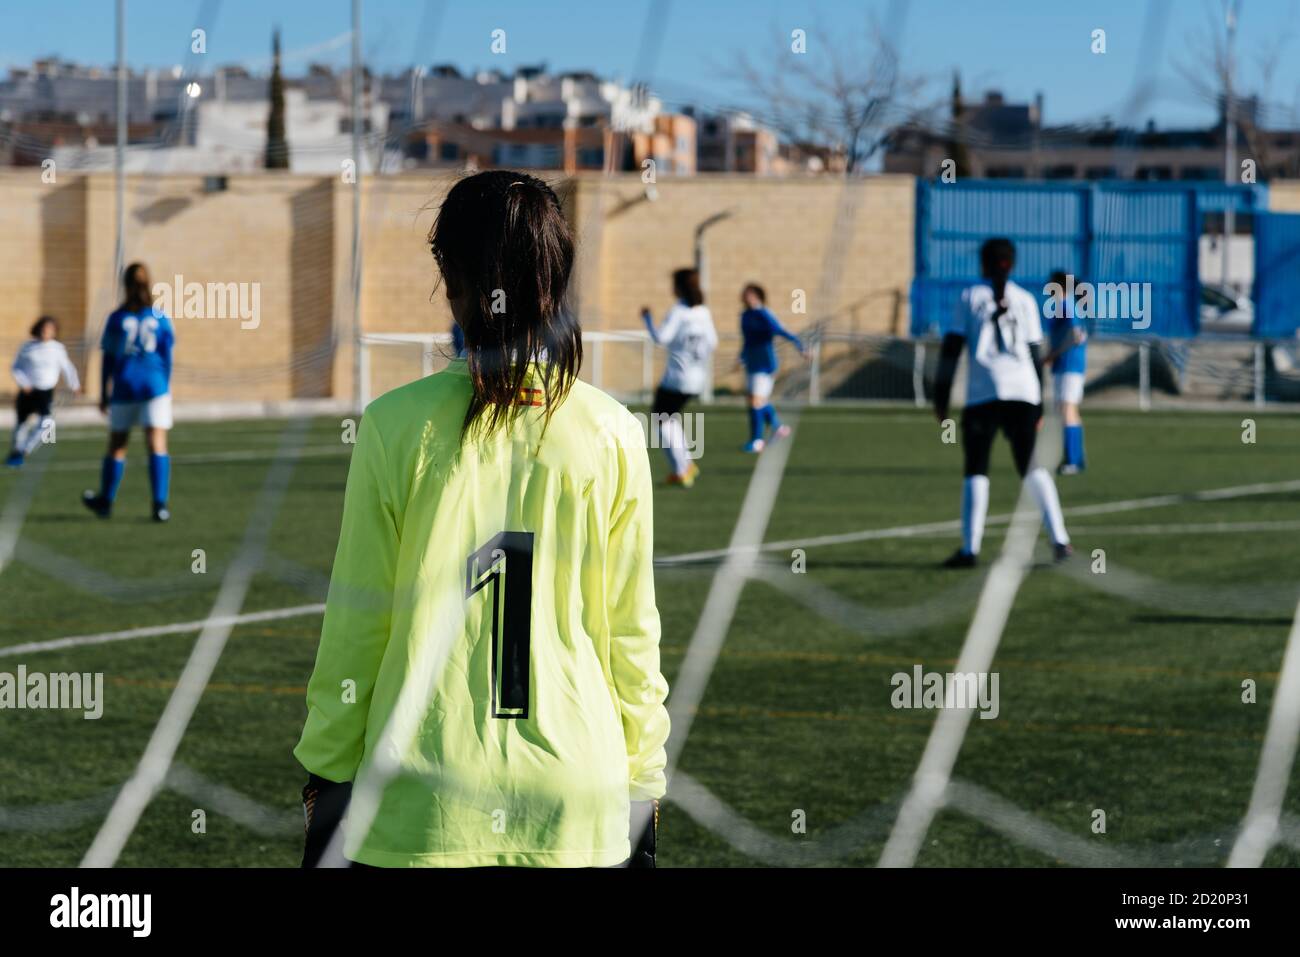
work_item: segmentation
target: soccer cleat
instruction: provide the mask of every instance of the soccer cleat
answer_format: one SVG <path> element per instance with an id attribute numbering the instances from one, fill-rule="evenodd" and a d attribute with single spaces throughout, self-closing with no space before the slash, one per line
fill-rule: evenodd
<path id="1" fill-rule="evenodd" d="M 154 504 L 152 512 L 153 521 L 162 523 L 170 520 L 170 513 L 165 504 Z"/>
<path id="2" fill-rule="evenodd" d="M 15 450 L 10 453 L 5 462 L 6 466 L 13 469 L 20 468 L 24 462 L 24 456 L 22 452 Z"/>
<path id="3" fill-rule="evenodd" d="M 1058 563 L 1067 561 L 1073 554 L 1073 547 L 1069 544 L 1054 544 L 1054 560 Z"/>
<path id="4" fill-rule="evenodd" d="M 687 472 L 683 475 L 679 477 L 680 483 L 684 488 L 692 488 L 700 470 L 692 461 L 688 465 Z"/>
<path id="5" fill-rule="evenodd" d="M 765 443 L 763 439 L 754 439 L 742 446 L 742 451 L 749 453 L 760 453 L 765 447 Z"/>
<path id="6" fill-rule="evenodd" d="M 347 810 L 352 794 L 352 782 L 337 783 L 309 773 L 309 781 L 302 791 L 305 829 L 305 844 L 302 868 L 314 868 L 319 866 Z"/>
<path id="7" fill-rule="evenodd" d="M 631 802 L 629 835 L 632 853 L 627 862 L 627 867 L 633 869 L 656 869 L 656 852 L 659 805 L 658 799 L 644 802 L 636 801 Z M 636 826 L 643 817 L 645 822 L 639 838 L 636 832 Z"/>
<path id="8" fill-rule="evenodd" d="M 942 567 L 949 568 L 974 568 L 978 563 L 978 555 L 966 552 L 962 549 L 958 549 L 946 560 L 942 563 Z"/>
<path id="9" fill-rule="evenodd" d="M 1061 463 L 1057 469 L 1057 475 L 1062 476 L 1068 476 L 1080 474 L 1083 470 L 1080 466 L 1069 463 Z"/>
<path id="10" fill-rule="evenodd" d="M 773 440 L 787 438 L 791 433 L 791 429 L 788 425 L 784 425 L 779 426 L 772 436 Z"/>
<path id="11" fill-rule="evenodd" d="M 111 514 L 112 503 L 108 501 L 99 494 L 90 490 L 85 490 L 82 499 L 83 504 L 87 508 L 101 518 L 109 518 Z"/>

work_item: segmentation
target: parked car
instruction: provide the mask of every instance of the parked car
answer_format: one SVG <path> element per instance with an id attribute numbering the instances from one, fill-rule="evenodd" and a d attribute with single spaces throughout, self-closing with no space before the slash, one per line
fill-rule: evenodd
<path id="1" fill-rule="evenodd" d="M 1239 293 L 1231 287 L 1214 284 L 1202 284 L 1200 288 L 1200 329 L 1202 333 L 1248 335 L 1252 328 L 1254 319 L 1253 304 L 1248 295 Z"/>

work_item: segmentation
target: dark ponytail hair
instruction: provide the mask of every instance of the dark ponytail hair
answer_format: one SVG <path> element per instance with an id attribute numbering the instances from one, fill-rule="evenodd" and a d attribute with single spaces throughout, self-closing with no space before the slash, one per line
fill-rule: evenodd
<path id="1" fill-rule="evenodd" d="M 701 287 L 699 272 L 692 268 L 683 268 L 675 271 L 672 276 L 673 287 L 675 295 L 688 306 L 694 307 L 704 303 L 704 297 Z"/>
<path id="2" fill-rule="evenodd" d="M 153 301 L 153 296 L 148 269 L 143 263 L 136 262 L 127 266 L 123 273 L 122 279 L 124 292 L 123 308 L 132 313 L 136 313 L 152 307 Z"/>
<path id="3" fill-rule="evenodd" d="M 474 429 L 487 436 L 506 423 L 520 407 L 520 395 L 532 361 L 540 365 L 546 423 L 569 391 L 582 363 L 581 328 L 567 307 L 567 290 L 574 262 L 574 241 L 556 194 L 545 182 L 527 174 L 497 169 L 462 178 L 446 196 L 428 239 L 449 293 L 470 303 L 461 323 L 473 394 L 462 424 L 462 440 Z"/>
<path id="4" fill-rule="evenodd" d="M 1010 239 L 998 237 L 989 239 L 984 242 L 980 252 L 983 275 L 990 280 L 993 287 L 995 303 L 994 319 L 999 318 L 1005 311 L 1002 302 L 1005 292 L 1005 287 L 1015 263 L 1015 247 Z"/>

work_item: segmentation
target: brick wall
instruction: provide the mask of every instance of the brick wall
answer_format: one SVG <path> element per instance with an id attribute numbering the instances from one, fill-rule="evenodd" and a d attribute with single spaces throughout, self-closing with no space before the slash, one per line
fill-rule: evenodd
<path id="1" fill-rule="evenodd" d="M 656 200 L 648 200 L 639 174 L 581 174 L 569 181 L 553 175 L 570 219 L 578 228 L 579 263 L 573 292 L 587 329 L 636 329 L 640 305 L 649 305 L 658 317 L 671 303 L 670 272 L 692 261 L 694 227 L 706 216 L 729 209 L 733 215 L 707 232 L 709 270 L 706 294 L 720 332 L 735 330 L 740 286 L 754 280 L 767 288 L 772 309 L 796 331 L 825 316 L 836 328 L 900 333 L 907 329 L 907 290 L 912 274 L 914 183 L 910 177 L 889 175 L 850 183 L 832 178 L 770 179 L 731 174 L 659 179 Z M 242 328 L 239 317 L 187 316 L 174 305 L 178 342 L 175 388 L 177 401 L 260 400 L 351 395 L 352 383 L 351 187 L 335 178 L 286 174 L 230 175 L 225 191 L 206 191 L 201 176 L 129 176 L 127 190 L 126 256 L 147 263 L 157 282 L 258 284 L 260 315 L 257 328 Z M 94 345 L 103 320 L 119 299 L 114 269 L 114 179 L 110 174 L 59 174 L 55 183 L 42 182 L 40 168 L 0 170 L 0 249 L 8 266 L 0 274 L 0 345 L 6 362 L 37 315 L 47 311 L 61 318 L 64 338 L 90 376 L 98 376 Z M 362 317 L 367 332 L 448 332 L 451 319 L 425 239 L 440 200 L 456 175 L 424 173 L 365 179 L 362 196 L 363 260 Z M 419 373 L 419 348 L 373 351 L 371 374 L 377 392 Z M 602 383 L 614 388 L 620 376 L 641 376 L 640 350 L 620 349 L 602 356 Z M 802 294 L 804 312 L 796 312 L 795 296 Z"/>

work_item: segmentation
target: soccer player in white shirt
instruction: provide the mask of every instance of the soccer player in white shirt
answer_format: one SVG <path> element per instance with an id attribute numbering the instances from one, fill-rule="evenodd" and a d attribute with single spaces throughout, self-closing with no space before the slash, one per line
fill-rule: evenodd
<path id="1" fill-rule="evenodd" d="M 998 431 L 1003 432 L 1011 444 L 1016 467 L 1037 501 L 1059 562 L 1073 554 L 1051 474 L 1033 462 L 1036 435 L 1042 419 L 1042 398 L 1040 346 L 1043 339 L 1038 299 L 1008 278 L 1015 263 L 1015 247 L 1008 238 L 988 239 L 981 248 L 981 264 L 985 281 L 964 290 L 956 309 L 953 326 L 944 337 L 936 385 L 935 410 L 940 423 L 948 418 L 950 390 L 962 351 L 969 353 L 968 394 L 961 425 L 965 464 L 962 503 L 962 547 L 944 563 L 949 567 L 976 566 L 987 514 L 989 490 L 988 470 L 991 447 Z"/>
<path id="2" fill-rule="evenodd" d="M 708 387 L 711 362 L 718 340 L 709 309 L 705 306 L 698 270 L 686 268 L 675 271 L 672 278 L 674 293 L 678 301 L 669 311 L 662 325 L 656 329 L 649 308 L 642 307 L 642 318 L 653 340 L 668 350 L 667 367 L 654 397 L 652 419 L 659 427 L 659 437 L 670 466 L 669 483 L 688 488 L 692 486 L 699 471 L 687 452 L 681 417 L 682 409 Z"/>
<path id="3" fill-rule="evenodd" d="M 16 419 L 11 448 L 5 464 L 12 468 L 19 468 L 53 426 L 52 408 L 54 391 L 61 377 L 72 391 L 79 392 L 81 388 L 76 368 L 70 361 L 65 347 L 58 339 L 57 321 L 52 316 L 41 316 L 31 328 L 31 338 L 19 348 L 12 366 L 12 374 L 19 390 L 15 401 Z"/>

